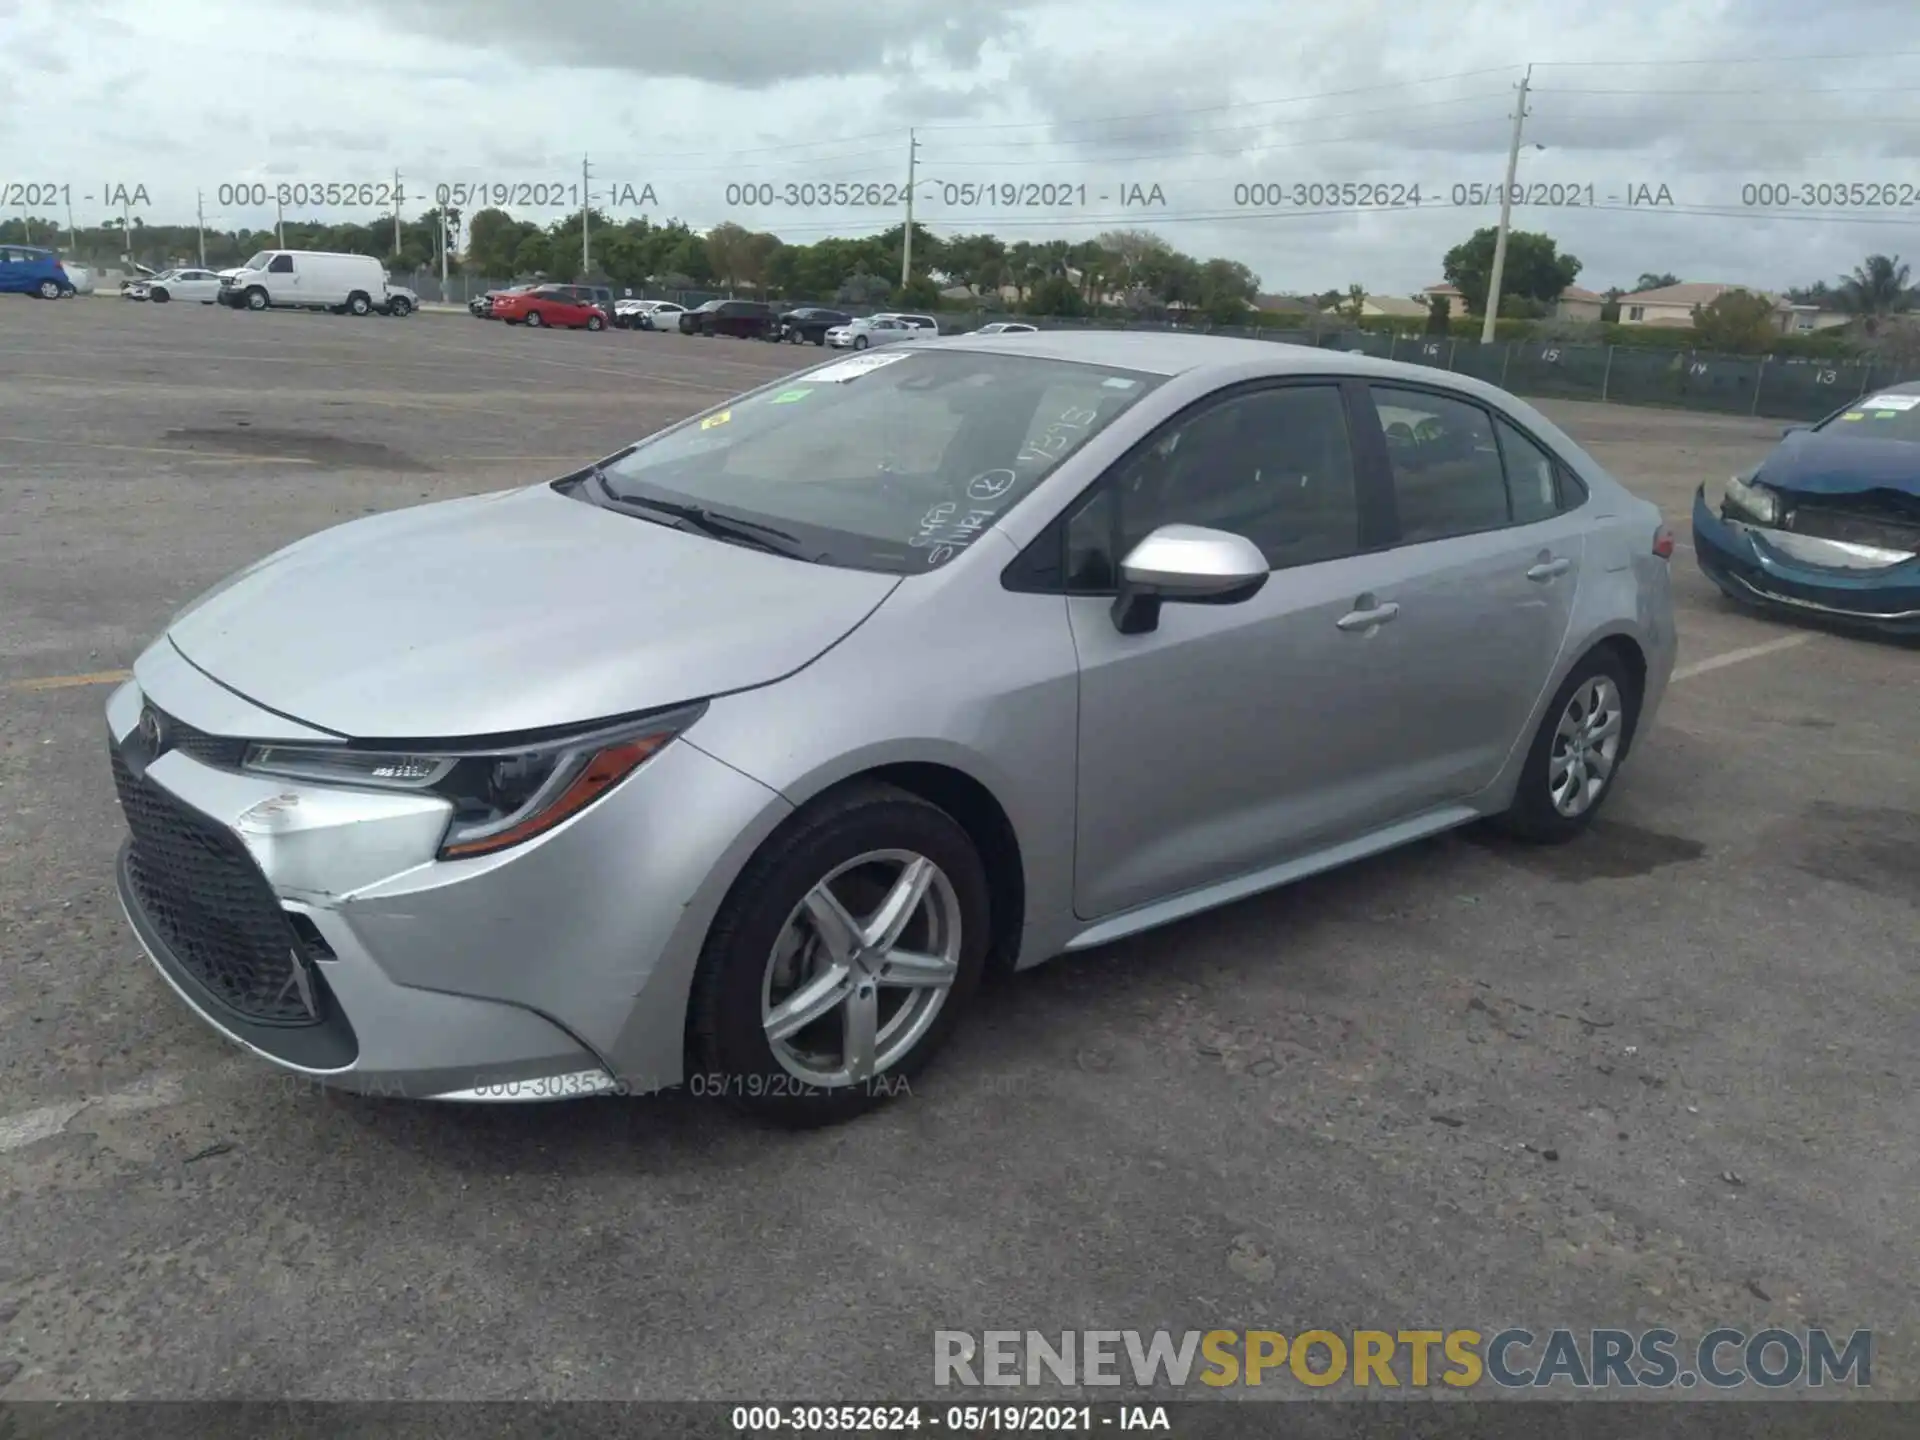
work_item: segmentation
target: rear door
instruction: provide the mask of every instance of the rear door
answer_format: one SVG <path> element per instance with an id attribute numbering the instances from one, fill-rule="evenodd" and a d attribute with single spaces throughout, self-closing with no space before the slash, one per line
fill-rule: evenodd
<path id="1" fill-rule="evenodd" d="M 13 293 L 31 289 L 29 257 L 22 251 L 12 247 L 0 246 L 0 292 Z"/>
<path id="2" fill-rule="evenodd" d="M 1452 391 L 1374 382 L 1366 386 L 1380 429 L 1372 434 L 1391 479 L 1396 543 L 1380 560 L 1376 598 L 1398 609 L 1380 629 L 1380 656 L 1395 676 L 1393 707 L 1400 720 L 1399 784 L 1416 809 L 1465 799 L 1492 781 L 1523 732 L 1567 635 L 1584 554 L 1583 522 L 1560 508 L 1551 453 L 1502 414 Z"/>

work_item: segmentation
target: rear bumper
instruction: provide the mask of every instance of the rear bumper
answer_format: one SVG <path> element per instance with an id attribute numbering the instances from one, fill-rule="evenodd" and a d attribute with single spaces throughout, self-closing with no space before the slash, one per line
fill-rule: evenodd
<path id="1" fill-rule="evenodd" d="M 1889 565 L 1864 565 L 1842 547 L 1832 547 L 1833 565 L 1814 562 L 1827 544 L 1721 518 L 1709 504 L 1702 484 L 1693 501 L 1692 526 L 1696 559 L 1702 571 L 1731 599 L 1780 611 L 1821 616 L 1843 625 L 1897 635 L 1920 635 L 1920 555 Z"/>

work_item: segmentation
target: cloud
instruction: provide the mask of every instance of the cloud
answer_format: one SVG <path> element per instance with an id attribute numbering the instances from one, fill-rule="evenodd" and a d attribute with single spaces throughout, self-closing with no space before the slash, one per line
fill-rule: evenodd
<path id="1" fill-rule="evenodd" d="M 1016 32 L 1019 13 L 1039 0 L 889 0 L 814 0 L 807 5 L 762 5 L 751 15 L 704 0 L 650 0 L 645 6 L 609 3 L 605 0 L 353 0 L 362 9 L 405 30 L 526 56 L 530 37 L 546 62 L 617 70 L 645 76 L 686 78 L 757 91 L 788 81 L 864 75 L 880 69 L 891 57 L 919 51 L 953 69 L 971 69 L 987 46 Z"/>

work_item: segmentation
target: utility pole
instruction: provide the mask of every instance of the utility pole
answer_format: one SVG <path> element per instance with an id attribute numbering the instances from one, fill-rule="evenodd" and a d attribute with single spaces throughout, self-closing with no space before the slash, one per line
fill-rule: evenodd
<path id="1" fill-rule="evenodd" d="M 906 197 L 905 226 L 903 232 L 902 266 L 900 283 L 903 293 L 911 278 L 911 260 L 914 223 L 913 210 L 916 185 L 918 141 L 914 129 L 909 130 L 909 164 Z"/>
<path id="2" fill-rule="evenodd" d="M 204 269 L 206 265 L 204 227 L 204 205 L 203 192 L 197 190 L 196 195 L 197 229 L 198 233 L 198 259 L 200 268 Z"/>
<path id="3" fill-rule="evenodd" d="M 123 238 L 128 258 L 131 262 L 133 251 L 130 223 L 130 201 L 123 188 Z"/>
<path id="4" fill-rule="evenodd" d="M 448 281 L 448 253 L 451 242 L 448 206 L 443 203 L 439 210 L 440 258 L 440 297 L 443 302 L 448 299 L 447 289 Z"/>
<path id="5" fill-rule="evenodd" d="M 1483 345 L 1494 341 L 1509 231 L 1512 194 L 1515 184 L 1531 71 L 1530 64 L 1519 85 L 1505 179 L 1501 200 L 1501 208 L 1481 338 Z"/>
<path id="6" fill-rule="evenodd" d="M 590 228 L 590 168 L 589 157 L 583 155 L 581 197 L 582 241 L 582 261 L 581 278 L 583 282 L 591 277 L 590 242 L 589 234 Z"/>
<path id="7" fill-rule="evenodd" d="M 69 225 L 69 251 L 77 249 L 77 234 L 74 222 L 69 189 L 66 205 Z"/>
<path id="8" fill-rule="evenodd" d="M 277 210 L 276 227 L 276 248 L 285 249 L 284 226 L 284 201 L 277 198 L 276 203 Z"/>
<path id="9" fill-rule="evenodd" d="M 394 231 L 393 252 L 396 256 L 402 252 L 401 216 L 402 204 L 401 176 L 397 167 L 394 172 Z"/>

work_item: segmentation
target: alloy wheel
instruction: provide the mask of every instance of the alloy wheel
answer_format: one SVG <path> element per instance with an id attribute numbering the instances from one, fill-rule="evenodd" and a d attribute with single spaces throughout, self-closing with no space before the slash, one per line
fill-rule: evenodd
<path id="1" fill-rule="evenodd" d="M 783 1068 L 801 1082 L 826 1090 L 872 1081 L 905 1058 L 933 1025 L 959 975 L 963 936 L 960 903 L 950 878 L 931 859 L 907 849 L 870 851 L 836 868 L 808 891 L 786 921 L 770 952 L 762 981 L 762 1025 L 770 1050 Z"/>
<path id="2" fill-rule="evenodd" d="M 1624 732 L 1623 704 L 1619 689 L 1611 677 L 1598 673 L 1579 686 L 1569 700 L 1555 730 L 1548 762 L 1548 785 L 1555 810 L 1569 819 L 1582 815 L 1601 797 L 1615 769 Z"/>

